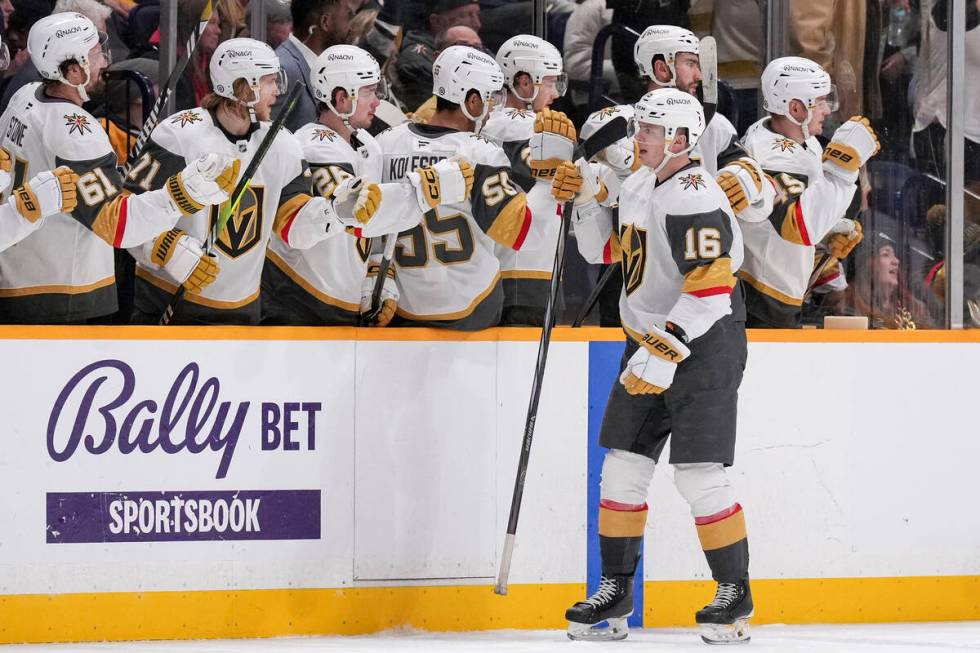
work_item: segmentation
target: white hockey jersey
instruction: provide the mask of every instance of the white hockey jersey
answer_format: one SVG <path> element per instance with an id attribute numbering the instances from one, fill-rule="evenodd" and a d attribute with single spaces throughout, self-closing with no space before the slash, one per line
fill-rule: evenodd
<path id="1" fill-rule="evenodd" d="M 481 328 L 494 325 L 476 320 L 465 323 L 483 301 L 492 295 L 500 280 L 500 266 L 494 252 L 495 243 L 519 251 L 533 225 L 525 193 L 512 183 L 510 163 L 502 148 L 479 136 L 447 128 L 408 122 L 383 132 L 377 139 L 385 155 L 384 181 L 399 181 L 406 173 L 455 155 L 465 158 L 474 167 L 475 179 L 470 200 L 457 204 L 442 205 L 425 213 L 421 224 L 400 234 L 395 256 L 400 295 L 397 314 L 408 321 L 464 324 L 461 328 Z M 489 316 L 494 310 L 480 311 Z"/>
<path id="2" fill-rule="evenodd" d="M 742 144 L 771 178 L 782 198 L 778 199 L 768 219 L 757 222 L 740 221 L 745 241 L 745 261 L 738 275 L 746 282 L 746 308 L 752 325 L 760 322 L 773 327 L 799 327 L 801 308 L 814 266 L 814 248 L 844 216 L 856 189 L 856 184 L 824 172 L 822 161 L 823 149 L 815 137 L 802 144 L 769 130 L 769 119 L 765 118 L 751 125 Z"/>
<path id="3" fill-rule="evenodd" d="M 13 187 L 19 186 L 36 174 L 65 164 L 79 174 L 77 208 L 70 214 L 52 215 L 11 239 L 20 241 L 0 253 L 0 320 L 7 322 L 73 322 L 110 314 L 117 310 L 113 248 L 139 244 L 172 227 L 181 215 L 163 193 L 132 195 L 124 191 L 115 153 L 101 124 L 84 109 L 66 100 L 48 97 L 41 83 L 31 83 L 16 91 L 0 120 L 1 144 L 14 160 Z"/>
<path id="4" fill-rule="evenodd" d="M 214 253 L 218 256 L 220 271 L 215 281 L 200 293 L 184 295 L 188 319 L 205 321 L 257 323 L 259 315 L 260 280 L 268 241 L 274 232 L 288 242 L 298 210 L 311 198 L 311 179 L 298 142 L 290 132 L 281 130 L 257 170 L 237 209 L 215 242 Z M 209 111 L 198 108 L 181 112 L 162 121 L 153 131 L 145 155 L 127 178 L 127 187 L 151 189 L 162 183 L 172 171 L 183 169 L 185 163 L 207 153 L 219 152 L 240 158 L 243 172 L 270 127 L 269 123 L 263 123 L 242 139 L 244 152 L 215 124 Z M 177 281 L 151 260 L 152 241 L 131 251 L 138 263 L 136 276 L 146 284 L 137 283 L 135 302 L 138 309 L 146 314 L 160 314 L 177 287 Z M 219 216 L 219 206 L 206 208 L 180 221 L 179 227 L 202 243 L 206 241 Z"/>
<path id="5" fill-rule="evenodd" d="M 550 181 L 533 179 L 528 162 L 529 152 L 528 140 L 532 137 L 536 114 L 530 110 L 503 108 L 491 113 L 480 135 L 503 148 L 510 162 L 513 180 L 525 190 L 529 209 L 532 216 L 532 225 L 524 244 L 519 251 L 499 245 L 494 248 L 501 267 L 501 276 L 505 281 L 505 304 L 537 307 L 543 310 L 548 299 L 556 245 L 560 229 L 562 207 L 551 194 Z"/>
<path id="6" fill-rule="evenodd" d="M 692 341 L 706 333 L 717 320 L 732 313 L 732 292 L 736 282 L 735 273 L 743 262 L 743 245 L 739 226 L 724 193 L 707 170 L 694 162 L 659 184 L 651 168 L 642 168 L 627 179 L 620 192 L 619 239 L 621 247 L 624 284 L 620 299 L 620 314 L 624 329 L 637 341 L 653 324 L 663 329 L 667 320 L 681 327 Z"/>
<path id="7" fill-rule="evenodd" d="M 309 249 L 301 250 L 290 247 L 277 235 L 272 235 L 267 254 L 267 265 L 273 265 L 307 293 L 305 299 L 317 303 L 306 307 L 304 314 L 311 313 L 321 316 L 324 321 L 337 321 L 337 309 L 348 314 L 347 321 L 355 320 L 359 310 L 362 283 L 366 274 L 370 244 L 367 239 L 344 234 L 323 241 Z M 337 133 L 319 123 L 311 123 L 294 132 L 312 173 L 314 190 L 322 196 L 329 197 L 343 180 L 352 176 L 363 176 L 371 183 L 381 183 L 382 152 L 374 138 L 362 129 L 355 133 L 357 149 Z M 408 183 L 385 183 L 381 185 L 382 201 L 368 228 L 378 228 L 384 221 L 384 227 L 393 232 L 417 226 L 421 217 L 414 187 Z M 278 297 L 277 301 L 287 313 L 297 293 L 290 293 L 290 298 Z"/>

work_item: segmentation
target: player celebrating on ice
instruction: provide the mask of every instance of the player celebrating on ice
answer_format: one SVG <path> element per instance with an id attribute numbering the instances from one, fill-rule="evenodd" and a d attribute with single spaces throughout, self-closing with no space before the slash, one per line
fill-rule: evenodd
<path id="1" fill-rule="evenodd" d="M 576 136 L 575 127 L 565 114 L 548 109 L 554 101 L 564 95 L 567 85 L 561 53 L 547 41 L 534 36 L 522 34 L 508 39 L 499 49 L 496 60 L 504 74 L 507 103 L 491 113 L 480 135 L 502 146 L 510 162 L 514 181 L 526 191 L 528 206 L 534 219 L 532 228 L 519 251 L 498 245 L 495 253 L 500 261 L 504 292 L 503 325 L 542 325 L 550 290 L 551 274 L 560 224 L 560 209 L 550 192 L 550 185 L 560 162 L 573 158 Z"/>
<path id="2" fill-rule="evenodd" d="M 741 215 L 746 251 L 745 263 L 738 276 L 744 281 L 749 327 L 800 328 L 802 306 L 814 268 L 815 246 L 831 234 L 830 248 L 835 259 L 844 258 L 861 239 L 860 224 L 843 218 L 855 192 L 860 168 L 881 149 L 876 135 L 867 119 L 859 116 L 853 117 L 837 129 L 827 147 L 822 149 L 816 137 L 822 133 L 824 120 L 837 108 L 836 90 L 829 75 L 815 62 L 799 57 L 787 57 L 773 60 L 763 72 L 761 83 L 765 109 L 771 114 L 749 127 L 744 140 L 745 147 L 760 163 L 779 189 L 780 196 L 770 215 L 750 220 Z"/>
<path id="3" fill-rule="evenodd" d="M 758 164 L 746 154 L 737 141 L 737 132 L 725 116 L 715 113 L 710 119 L 692 155 L 714 176 L 725 191 L 730 203 L 738 216 L 753 219 L 770 215 L 775 192 L 771 184 L 767 183 Z M 654 25 L 647 28 L 634 44 L 634 59 L 642 76 L 646 78 L 648 91 L 660 88 L 675 88 L 693 96 L 697 95 L 702 76 L 700 57 L 700 42 L 692 31 L 671 25 Z"/>
<path id="4" fill-rule="evenodd" d="M 36 210 L 22 213 L 36 231 L 27 230 L 18 246 L 0 253 L 0 320 L 6 323 L 73 323 L 111 314 L 117 310 L 113 247 L 136 247 L 172 227 L 179 219 L 204 206 L 225 200 L 233 182 L 233 158 L 214 156 L 190 159 L 159 177 L 160 190 L 133 195 L 124 190 L 115 153 L 101 124 L 81 107 L 109 61 L 105 38 L 88 18 L 75 12 L 48 15 L 33 25 L 28 36 L 28 51 L 44 81 L 24 86 L 14 94 L 0 121 L 4 148 L 14 162 L 14 184 L 19 185 L 34 172 L 67 165 L 69 176 L 58 170 L 55 178 L 40 173 L 23 188 Z M 78 179 L 76 207 L 74 182 L 64 189 L 73 174 Z M 199 251 L 194 261 L 202 263 Z"/>
<path id="5" fill-rule="evenodd" d="M 464 202 L 472 186 L 472 168 L 462 159 L 426 167 L 408 174 L 409 183 L 380 183 L 376 218 L 357 231 L 361 238 L 351 236 L 330 238 L 307 250 L 293 249 L 277 236 L 271 238 L 263 279 L 263 322 L 276 324 L 357 325 L 361 316 L 369 311 L 382 256 L 381 239 L 368 240 L 368 236 L 410 229 L 418 225 L 423 213 L 431 208 L 424 189 L 435 183 L 441 190 L 440 203 Z M 311 168 L 315 192 L 329 199 L 346 180 L 356 175 L 375 183 L 381 182 L 382 152 L 374 138 L 366 131 L 386 90 L 377 61 L 367 52 L 355 46 L 339 45 L 324 50 L 311 74 L 312 92 L 319 102 L 319 120 L 300 128 L 295 135 Z M 393 266 L 389 267 L 383 284 L 381 310 L 373 323 L 385 327 L 394 316 L 398 295 Z"/>
<path id="6" fill-rule="evenodd" d="M 692 95 L 671 88 L 648 92 L 635 106 L 635 136 L 643 168 L 627 179 L 620 192 L 620 222 L 624 280 L 620 301 L 621 319 L 628 338 L 620 376 L 607 401 L 599 443 L 609 448 L 604 461 L 598 510 L 602 577 L 597 593 L 566 611 L 571 639 L 621 639 L 627 636 L 626 618 L 633 612 L 633 583 L 646 523 L 648 486 L 668 436 L 675 483 L 690 507 L 706 559 L 718 586 L 714 600 L 695 615 L 705 641 L 716 643 L 748 640 L 747 621 L 753 611 L 748 572 L 748 548 L 744 517 L 724 470 L 734 459 L 737 392 L 747 355 L 744 325 L 736 319 L 738 296 L 732 294 L 742 256 L 741 234 L 725 193 L 704 167 L 690 157 L 705 127 L 702 107 Z M 608 621 L 606 630 L 594 627 Z"/>
<path id="7" fill-rule="evenodd" d="M 221 233 L 213 235 L 220 208 L 192 206 L 193 214 L 176 229 L 160 234 L 154 241 L 133 252 L 137 260 L 134 323 L 157 323 L 181 282 L 199 273 L 202 247 L 212 236 L 215 246 L 212 258 L 220 260 L 222 273 L 198 293 L 187 295 L 176 311 L 172 323 L 219 324 L 258 324 L 260 317 L 260 283 L 268 239 L 274 233 L 291 248 L 309 248 L 329 237 L 346 237 L 345 227 L 364 225 L 372 218 L 377 207 L 378 187 L 353 178 L 330 199 L 311 196 L 311 178 L 300 145 L 290 132 L 280 130 L 249 183 L 249 187 Z M 162 185 L 168 173 L 207 153 L 240 158 L 245 169 L 268 131 L 271 107 L 285 85 L 278 58 L 267 44 L 239 37 L 221 43 L 211 57 L 209 68 L 213 90 L 202 101 L 202 107 L 178 113 L 166 119 L 152 131 L 145 156 L 135 165 L 127 180 L 128 187 L 150 189 Z M 348 189 L 358 187 L 356 203 L 348 201 Z M 217 274 L 216 265 L 209 273 L 212 278 Z"/>
<path id="8" fill-rule="evenodd" d="M 503 295 L 500 284 L 500 266 L 494 254 L 495 243 L 518 251 L 522 247 L 532 223 L 525 193 L 511 183 L 511 166 L 502 148 L 477 135 L 493 104 L 503 104 L 503 75 L 497 63 L 486 54 L 467 46 L 452 46 L 444 50 L 435 61 L 433 91 L 437 98 L 437 110 L 426 124 L 407 122 L 381 133 L 377 140 L 386 156 L 384 178 L 390 182 L 403 178 L 411 171 L 424 166 L 434 166 L 441 177 L 452 156 L 462 156 L 471 164 L 475 175 L 469 200 L 438 206 L 440 194 L 455 195 L 455 191 L 442 191 L 438 182 L 423 178 L 422 188 L 430 207 L 420 225 L 400 235 L 395 258 L 401 295 L 397 312 L 405 324 L 475 330 L 497 325 L 501 318 Z"/>

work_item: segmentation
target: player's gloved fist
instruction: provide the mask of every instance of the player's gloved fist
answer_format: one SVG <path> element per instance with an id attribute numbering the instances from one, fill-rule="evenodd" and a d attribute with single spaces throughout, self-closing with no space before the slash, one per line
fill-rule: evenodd
<path id="1" fill-rule="evenodd" d="M 534 126 L 534 134 L 529 141 L 529 165 L 533 178 L 549 180 L 553 179 L 561 162 L 571 160 L 573 156 L 577 135 L 574 125 L 564 113 L 545 109 L 536 115 Z"/>
<path id="2" fill-rule="evenodd" d="M 757 162 L 748 157 L 742 157 L 731 162 L 722 169 L 715 179 L 725 193 L 733 210 L 737 214 L 743 211 L 744 209 L 762 199 L 764 174 Z"/>
<path id="3" fill-rule="evenodd" d="M 472 166 L 464 159 L 457 157 L 453 157 L 423 168 L 418 168 L 407 176 L 415 188 L 420 209 L 425 212 L 441 204 L 451 204 L 463 202 L 468 198 L 474 184 L 474 172 Z"/>
<path id="4" fill-rule="evenodd" d="M 4 148 L 0 148 L 0 191 L 5 190 L 10 184 L 12 180 L 11 172 L 12 168 L 12 160 L 8 152 Z"/>
<path id="5" fill-rule="evenodd" d="M 578 167 L 570 161 L 562 161 L 558 167 L 551 186 L 551 194 L 558 200 L 562 202 L 566 202 L 573 199 L 582 190 L 583 184 L 583 179 L 580 171 Z"/>
<path id="6" fill-rule="evenodd" d="M 603 182 L 600 178 L 597 168 L 583 158 L 579 158 L 574 164 L 582 180 L 580 189 L 574 199 L 574 205 L 579 206 L 588 202 L 593 199 L 600 203 L 604 202 L 608 197 L 608 190 Z"/>
<path id="7" fill-rule="evenodd" d="M 219 154 L 206 154 L 191 162 L 181 171 L 167 180 L 166 188 L 171 199 L 182 215 L 186 216 L 197 212 L 205 206 L 218 205 L 227 200 L 237 180 L 240 164 L 240 160 Z"/>
<path id="8" fill-rule="evenodd" d="M 868 119 L 860 116 L 854 116 L 838 128 L 824 151 L 823 157 L 824 171 L 831 173 L 849 180 L 853 180 L 857 178 L 859 168 L 880 151 L 880 144 L 877 136 Z"/>
<path id="9" fill-rule="evenodd" d="M 831 255 L 838 260 L 844 260 L 852 251 L 863 240 L 863 230 L 860 223 L 847 219 L 842 219 L 834 229 L 830 242 Z"/>
<path id="10" fill-rule="evenodd" d="M 205 253 L 201 243 L 177 227 L 158 236 L 153 243 L 151 261 L 162 268 L 172 277 L 184 286 L 188 293 L 198 293 L 215 281 L 219 272 L 218 257 Z"/>
<path id="11" fill-rule="evenodd" d="M 14 189 L 9 200 L 17 212 L 27 220 L 33 223 L 40 219 L 59 213 L 70 213 L 77 205 L 76 187 L 79 177 L 70 168 L 63 166 L 51 171 L 44 171 L 36 175 L 21 187 Z"/>
<path id="12" fill-rule="evenodd" d="M 630 359 L 620 377 L 620 381 L 630 394 L 660 394 L 670 387 L 678 364 L 690 356 L 690 350 L 677 337 L 663 329 L 653 326 L 641 339 L 639 348 Z"/>
<path id="13" fill-rule="evenodd" d="M 367 274 L 362 283 L 360 307 L 360 312 L 366 319 L 368 325 L 383 327 L 390 323 L 395 314 L 399 297 L 396 281 L 394 265 L 389 265 L 384 279 L 380 298 L 381 304 L 376 315 L 371 315 L 372 307 L 373 292 L 380 269 L 380 256 L 373 255 L 369 261 Z"/>

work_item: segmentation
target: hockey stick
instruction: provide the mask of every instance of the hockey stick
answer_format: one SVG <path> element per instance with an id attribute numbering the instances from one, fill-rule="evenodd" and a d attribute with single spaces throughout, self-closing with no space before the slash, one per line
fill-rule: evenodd
<path id="1" fill-rule="evenodd" d="M 571 200 L 564 204 L 561 227 L 557 242 L 552 275 L 550 296 L 546 307 L 524 431 L 524 436 L 517 471 L 504 546 L 496 585 L 494 590 L 497 595 L 506 595 L 518 521 L 523 494 L 544 374 L 551 335 L 556 319 L 555 313 L 564 261 L 565 247 L 570 227 L 573 204 Z"/>
<path id="2" fill-rule="evenodd" d="M 218 218 L 208 237 L 205 247 L 205 254 L 211 255 L 218 236 L 224 229 L 231 216 L 237 209 L 242 198 L 258 168 L 285 122 L 296 105 L 300 92 L 306 85 L 299 81 L 290 92 L 283 109 L 272 124 L 257 149 L 228 199 L 221 207 Z M 180 284 L 160 319 L 160 325 L 168 325 L 172 320 L 176 309 L 182 301 L 186 291 L 184 285 Z"/>
<path id="3" fill-rule="evenodd" d="M 699 87 L 700 95 L 699 99 L 703 104 L 706 125 L 710 122 L 717 110 L 718 98 L 717 46 L 714 37 L 708 36 L 701 39 L 699 47 L 699 61 L 703 77 Z"/>
<path id="4" fill-rule="evenodd" d="M 198 27 L 191 33 L 185 45 L 184 51 L 177 60 L 149 115 L 145 120 L 123 171 L 122 175 L 125 180 L 132 169 L 142 157 L 144 149 L 150 135 L 159 122 L 160 114 L 170 95 L 174 90 L 194 51 L 197 43 L 211 17 L 213 9 L 211 0 L 207 0 L 201 14 Z"/>
<path id="5" fill-rule="evenodd" d="M 383 256 L 379 266 L 379 271 L 372 290 L 371 303 L 370 311 L 362 317 L 362 324 L 367 325 L 378 316 L 382 308 L 381 296 L 385 279 L 392 260 L 397 240 L 398 234 L 386 234 L 383 238 L 384 245 Z"/>
<path id="6" fill-rule="evenodd" d="M 602 291 L 614 274 L 619 265 L 618 263 L 610 263 L 603 272 L 583 306 L 573 321 L 572 326 L 574 328 L 580 327 L 591 311 L 597 302 Z"/>

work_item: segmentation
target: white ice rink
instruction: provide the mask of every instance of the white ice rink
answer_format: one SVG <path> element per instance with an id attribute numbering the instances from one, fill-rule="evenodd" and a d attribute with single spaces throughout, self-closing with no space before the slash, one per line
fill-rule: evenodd
<path id="1" fill-rule="evenodd" d="M 375 635 L 343 637 L 307 637 L 278 639 L 52 645 L 21 645 L 0 647 L 2 653 L 67 653 L 71 652 L 182 653 L 315 653 L 323 651 L 413 651 L 439 653 L 495 653 L 511 651 L 525 653 L 587 653 L 591 651 L 635 651 L 706 652 L 714 649 L 702 644 L 695 630 L 679 629 L 633 630 L 626 642 L 570 642 L 562 631 L 489 631 L 466 633 L 433 633 L 417 631 L 391 631 Z M 951 622 L 947 623 L 811 626 L 791 626 L 775 625 L 758 627 L 753 630 L 752 642 L 745 648 L 735 648 L 748 653 L 761 651 L 800 652 L 908 653 L 931 651 L 980 651 L 980 622 Z"/>

